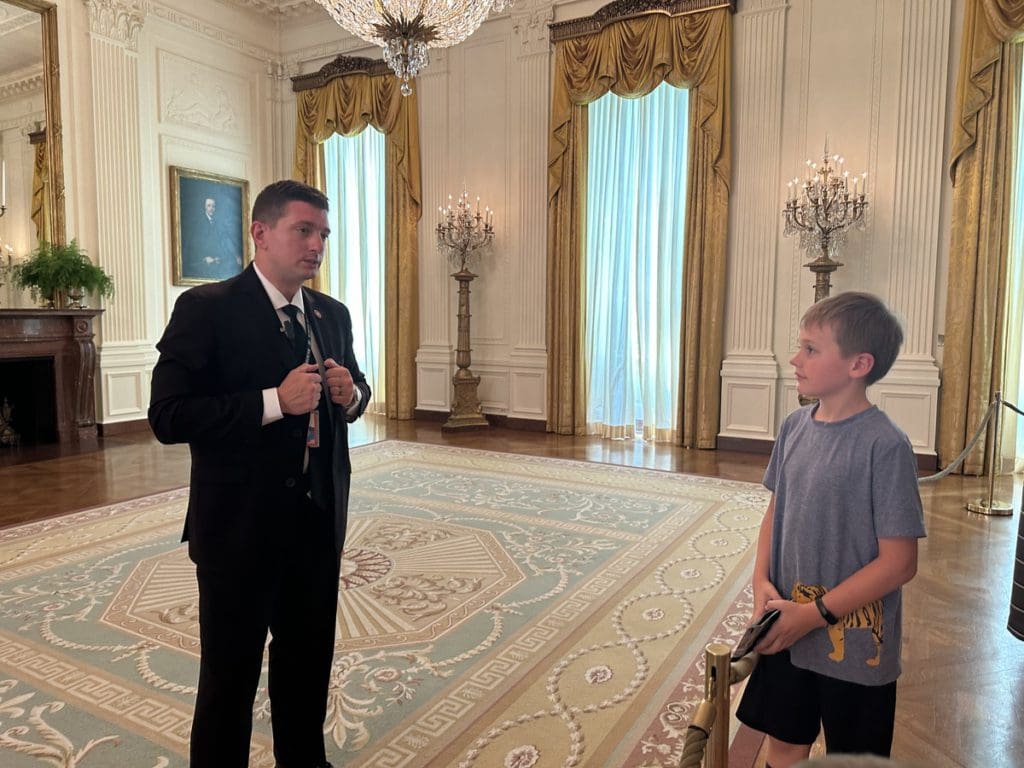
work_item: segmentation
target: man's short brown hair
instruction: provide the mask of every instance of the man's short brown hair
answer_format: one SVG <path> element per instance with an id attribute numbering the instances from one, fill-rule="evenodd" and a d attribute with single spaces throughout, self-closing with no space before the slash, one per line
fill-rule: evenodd
<path id="1" fill-rule="evenodd" d="M 850 357 L 856 354 L 869 353 L 874 357 L 874 365 L 864 379 L 868 385 L 875 383 L 887 374 L 896 358 L 903 341 L 903 331 L 897 318 L 876 295 L 860 292 L 845 292 L 813 304 L 801 318 L 801 327 L 829 327 L 844 357 Z"/>
<path id="2" fill-rule="evenodd" d="M 288 203 L 295 201 L 308 203 L 325 211 L 329 209 L 328 199 L 322 192 L 302 182 L 291 180 L 280 180 L 265 187 L 258 195 L 254 203 L 251 216 L 253 221 L 260 221 L 270 226 L 274 225 L 283 214 Z"/>

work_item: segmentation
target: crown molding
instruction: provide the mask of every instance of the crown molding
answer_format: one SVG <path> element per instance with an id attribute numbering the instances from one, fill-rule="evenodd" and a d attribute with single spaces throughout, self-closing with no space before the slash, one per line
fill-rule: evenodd
<path id="1" fill-rule="evenodd" d="M 222 3 L 254 12 L 265 17 L 273 19 L 297 19 L 312 14 L 322 7 L 314 0 L 220 0 Z"/>
<path id="2" fill-rule="evenodd" d="M 230 31 L 210 23 L 190 14 L 152 2 L 147 9 L 150 14 L 161 20 L 219 43 L 229 48 L 263 62 L 278 62 L 281 58 L 279 53 L 263 47 L 252 44 Z"/>
<path id="3" fill-rule="evenodd" d="M 14 97 L 29 94 L 42 89 L 43 85 L 43 70 L 42 65 L 38 64 L 4 75 L 0 80 L 0 100 L 5 100 Z"/>
<path id="4" fill-rule="evenodd" d="M 34 25 L 38 26 L 40 22 L 38 13 L 28 10 L 24 10 L 0 21 L 0 38 L 13 34 Z"/>

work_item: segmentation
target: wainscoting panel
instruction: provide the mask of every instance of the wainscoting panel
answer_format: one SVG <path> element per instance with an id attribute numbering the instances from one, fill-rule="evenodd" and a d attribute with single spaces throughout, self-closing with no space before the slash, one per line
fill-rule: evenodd
<path id="1" fill-rule="evenodd" d="M 728 415 L 729 421 L 723 420 L 720 436 L 765 439 L 772 439 L 772 423 L 775 411 L 774 407 L 775 381 L 733 379 L 724 384 L 723 415 Z"/>
<path id="2" fill-rule="evenodd" d="M 116 343 L 103 344 L 99 351 L 99 410 L 97 421 L 103 424 L 146 419 L 149 402 L 151 374 L 159 355 L 153 346 L 146 344 Z"/>

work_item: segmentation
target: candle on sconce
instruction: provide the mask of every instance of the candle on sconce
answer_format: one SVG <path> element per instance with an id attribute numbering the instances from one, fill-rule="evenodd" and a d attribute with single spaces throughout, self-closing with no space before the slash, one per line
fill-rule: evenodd
<path id="1" fill-rule="evenodd" d="M 0 176 L 2 176 L 2 191 L 0 191 L 0 207 L 6 208 L 6 161 L 2 161 L 2 166 L 0 166 Z"/>

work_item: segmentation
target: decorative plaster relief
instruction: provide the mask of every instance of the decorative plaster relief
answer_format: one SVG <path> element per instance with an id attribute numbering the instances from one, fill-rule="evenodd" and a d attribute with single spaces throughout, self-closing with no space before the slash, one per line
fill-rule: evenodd
<path id="1" fill-rule="evenodd" d="M 250 114 L 249 87 L 244 79 L 197 63 L 165 51 L 160 51 L 158 65 L 161 100 L 161 120 L 186 126 L 207 129 L 236 136 L 248 135 L 245 117 Z"/>
<path id="2" fill-rule="evenodd" d="M 518 57 L 523 58 L 536 55 L 549 55 L 551 48 L 548 24 L 554 20 L 554 7 L 550 5 L 545 7 L 535 8 L 526 13 L 513 13 L 513 30 L 519 38 L 520 46 Z"/>
<path id="3" fill-rule="evenodd" d="M 130 50 L 137 51 L 138 37 L 145 19 L 145 10 L 138 0 L 85 0 L 89 15 L 91 33 L 100 35 L 123 45 Z"/>

